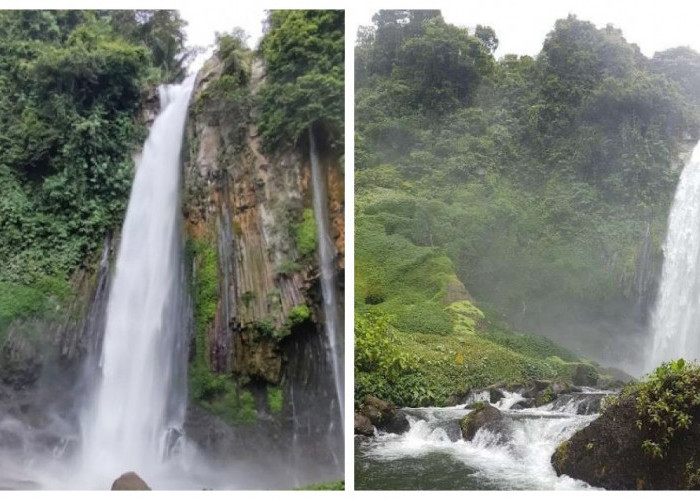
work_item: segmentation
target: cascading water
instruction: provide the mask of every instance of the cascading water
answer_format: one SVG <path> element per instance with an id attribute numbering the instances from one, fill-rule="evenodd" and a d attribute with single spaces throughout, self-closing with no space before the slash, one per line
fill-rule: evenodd
<path id="1" fill-rule="evenodd" d="M 410 424 L 410 429 L 401 435 L 380 432 L 373 438 L 356 446 L 355 461 L 355 485 L 357 489 L 438 489 L 443 490 L 466 489 L 589 489 L 589 484 L 564 476 L 557 476 L 550 462 L 551 457 L 558 445 L 597 418 L 601 400 L 610 393 L 588 389 L 583 392 L 560 396 L 552 403 L 537 408 L 517 409 L 516 404 L 526 399 L 517 393 L 508 393 L 494 406 L 500 410 L 504 417 L 497 429 L 479 429 L 471 441 L 462 440 L 459 421 L 470 412 L 462 405 L 444 408 L 435 407 L 404 409 Z M 468 402 L 489 401 L 487 393 L 476 393 Z"/>
<path id="2" fill-rule="evenodd" d="M 682 171 L 675 195 L 669 219 L 666 239 L 664 245 L 664 260 L 661 280 L 651 323 L 652 341 L 646 357 L 646 371 L 650 371 L 663 362 L 682 357 L 690 359 L 700 358 L 700 143 L 694 149 L 690 162 Z"/>
<path id="3" fill-rule="evenodd" d="M 107 312 L 107 319 L 100 362 L 101 377 L 82 417 L 82 476 L 90 479 L 90 486 L 104 487 L 124 472 L 134 470 L 147 477 L 164 458 L 179 432 L 184 418 L 186 389 L 184 385 L 185 322 L 183 318 L 181 239 L 179 228 L 180 153 L 189 100 L 195 77 L 190 77 L 182 85 L 160 87 L 161 111 L 152 126 L 137 168 L 125 220 Z"/>
<path id="4" fill-rule="evenodd" d="M 321 164 L 312 125 L 309 130 L 311 168 L 313 197 L 313 205 L 318 235 L 318 245 L 321 279 L 321 289 L 323 297 L 324 326 L 331 360 L 341 429 L 344 427 L 344 388 L 343 361 L 343 325 L 340 319 L 336 283 L 334 259 L 335 253 L 335 247 L 330 235 L 326 181 Z"/>

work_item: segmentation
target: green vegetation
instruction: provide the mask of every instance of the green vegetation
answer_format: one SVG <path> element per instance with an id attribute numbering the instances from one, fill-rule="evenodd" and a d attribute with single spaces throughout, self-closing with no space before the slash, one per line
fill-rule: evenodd
<path id="1" fill-rule="evenodd" d="M 302 217 L 302 221 L 296 225 L 296 245 L 302 257 L 312 255 L 316 251 L 317 239 L 317 229 L 313 211 L 309 208 L 303 209 Z"/>
<path id="2" fill-rule="evenodd" d="M 360 28 L 356 50 L 355 301 L 357 339 L 392 339 L 383 361 L 366 362 L 372 355 L 364 340 L 357 340 L 356 397 L 372 391 L 398 404 L 445 400 L 471 387 L 535 377 L 570 379 L 579 365 L 597 371 L 597 367 L 543 336 L 513 333 L 511 328 L 542 332 L 566 344 L 582 346 L 592 355 L 622 346 L 630 325 L 638 321 L 639 305 L 653 289 L 639 286 L 641 271 L 661 259 L 661 242 L 678 173 L 677 156 L 698 134 L 700 95 L 693 83 L 700 80 L 700 55 L 689 49 L 668 50 L 648 59 L 611 26 L 600 29 L 573 16 L 557 21 L 537 57 L 506 55 L 497 61 L 492 54 L 499 41 L 492 29 L 480 25 L 474 32 L 447 24 L 438 11 L 381 11 L 373 17 L 374 26 Z M 398 374 L 391 371 L 397 362 L 405 365 Z"/>
<path id="3" fill-rule="evenodd" d="M 184 23 L 174 11 L 67 11 L 2 11 L 0 17 L 0 223 L 0 338 L 10 322 L 32 315 L 51 317 L 58 315 L 70 295 L 69 277 L 79 266 L 87 266 L 101 245 L 104 236 L 120 224 L 127 203 L 132 174 L 132 156 L 144 139 L 145 129 L 136 119 L 145 86 L 181 76 L 188 52 L 184 48 Z"/>
<path id="4" fill-rule="evenodd" d="M 306 487 L 298 488 L 296 490 L 345 490 L 345 484 L 343 479 L 339 481 L 335 481 L 331 482 L 312 485 Z"/>
<path id="5" fill-rule="evenodd" d="M 306 321 L 310 318 L 311 314 L 309 307 L 305 304 L 301 304 L 291 309 L 288 316 L 288 320 L 290 327 L 293 326 L 298 325 Z"/>
<path id="6" fill-rule="evenodd" d="M 644 452 L 655 458 L 661 458 L 665 455 L 674 436 L 690 428 L 693 422 L 693 415 L 700 406 L 700 365 L 687 363 L 682 359 L 662 364 L 642 383 L 633 388 L 636 399 L 638 418 L 636 425 L 645 435 L 643 446 Z"/>
<path id="7" fill-rule="evenodd" d="M 273 414 L 278 414 L 282 412 L 283 406 L 283 393 L 282 389 L 278 387 L 268 386 L 267 389 L 267 398 L 268 406 L 270 410 Z"/>
<path id="8" fill-rule="evenodd" d="M 245 46 L 246 35 L 239 31 L 235 30 L 232 34 L 217 34 L 215 54 L 223 66 L 221 76 L 211 81 L 203 91 L 197 94 L 195 105 L 195 112 L 200 113 L 206 109 L 207 117 L 217 123 L 224 124 L 231 135 L 230 141 L 236 146 L 236 152 L 240 152 L 246 143 L 246 133 L 249 122 L 249 117 L 253 104 L 250 83 L 253 52 Z M 240 238 L 242 229 L 239 224 L 234 224 L 234 234 Z"/>
<path id="9" fill-rule="evenodd" d="M 272 152 L 282 146 L 293 145 L 305 134 L 310 124 L 320 120 L 336 139 L 342 137 L 344 122 L 344 10 L 274 10 L 269 12 L 265 32 L 259 50 L 265 60 L 266 72 L 265 85 L 261 87 L 259 97 L 260 118 L 259 128 L 265 147 Z"/>

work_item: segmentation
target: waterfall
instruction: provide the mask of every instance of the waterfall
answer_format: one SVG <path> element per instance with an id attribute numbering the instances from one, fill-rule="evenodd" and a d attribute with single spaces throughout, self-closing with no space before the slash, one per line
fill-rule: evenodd
<path id="1" fill-rule="evenodd" d="M 115 273 L 109 299 L 105 331 L 100 361 L 101 375 L 81 417 L 82 449 L 82 475 L 92 486 L 108 487 L 114 479 L 126 471 L 134 470 L 149 480 L 149 473 L 162 462 L 181 433 L 186 399 L 185 360 L 186 326 L 181 247 L 182 243 L 179 221 L 181 147 L 189 100 L 194 82 L 193 75 L 180 85 L 160 87 L 161 111 L 152 126 L 137 167 L 122 232 Z"/>
<path id="2" fill-rule="evenodd" d="M 332 367 L 341 428 L 344 428 L 344 385 L 343 362 L 343 347 L 342 342 L 344 337 L 343 326 L 339 313 L 334 260 L 336 252 L 335 246 L 331 237 L 328 210 L 328 200 L 325 177 L 319 156 L 312 126 L 309 126 L 309 133 L 311 169 L 314 213 L 317 227 L 321 285 L 323 300 L 324 325 Z"/>
<path id="3" fill-rule="evenodd" d="M 700 357 L 700 143 L 694 149 L 690 163 L 683 169 L 675 195 L 669 218 L 666 240 L 663 247 L 664 259 L 661 281 L 651 322 L 652 343 L 646 357 L 646 371 L 650 371 L 663 362 L 682 357 L 692 360 Z"/>

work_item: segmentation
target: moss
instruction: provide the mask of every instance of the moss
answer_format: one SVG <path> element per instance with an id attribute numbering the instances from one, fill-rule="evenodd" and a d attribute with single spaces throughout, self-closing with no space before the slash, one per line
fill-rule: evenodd
<path id="1" fill-rule="evenodd" d="M 272 319 L 268 318 L 263 318 L 265 319 L 258 320 L 251 323 L 251 327 L 254 334 L 256 336 L 273 339 L 278 338 L 282 335 L 278 332 Z"/>
<path id="2" fill-rule="evenodd" d="M 316 484 L 304 487 L 296 488 L 296 490 L 345 490 L 345 484 L 343 479 L 338 481 L 334 481 L 325 483 Z"/>
<path id="3" fill-rule="evenodd" d="M 555 395 L 551 388 L 552 387 L 548 387 L 543 391 L 537 395 L 535 402 L 536 406 L 541 406 L 547 404 L 551 402 L 555 399 Z"/>
<path id="4" fill-rule="evenodd" d="M 231 425 L 254 425 L 257 421 L 257 411 L 254 397 L 249 390 L 238 388 L 230 378 L 224 376 L 223 381 L 223 390 L 218 396 L 206 401 L 200 401 L 200 405 L 208 411 L 219 416 Z"/>
<path id="5" fill-rule="evenodd" d="M 314 210 L 308 208 L 303 210 L 302 217 L 302 221 L 296 225 L 295 232 L 297 249 L 302 256 L 307 256 L 312 254 L 315 252 L 317 244 L 317 229 L 313 211 Z"/>
<path id="6" fill-rule="evenodd" d="M 255 292 L 251 291 L 245 291 L 241 296 L 241 300 L 243 304 L 246 308 L 250 306 L 251 303 L 255 300 L 256 296 Z"/>
<path id="7" fill-rule="evenodd" d="M 194 281 L 192 285 L 194 313 L 195 347 L 195 364 L 200 363 L 209 366 L 208 352 L 206 334 L 217 313 L 219 285 L 218 280 L 218 257 L 215 245 L 203 238 L 188 240 L 188 252 L 194 271 Z"/>
<path id="8" fill-rule="evenodd" d="M 281 275 L 290 276 L 300 271 L 302 267 L 298 263 L 291 259 L 287 259 L 278 265 L 276 269 L 276 272 Z"/>
<path id="9" fill-rule="evenodd" d="M 281 388 L 273 386 L 267 386 L 267 400 L 269 409 L 271 413 L 276 414 L 281 413 L 283 406 L 283 392 Z"/>
<path id="10" fill-rule="evenodd" d="M 453 323 L 453 332 L 460 334 L 475 334 L 478 322 L 484 319 L 484 313 L 470 302 L 467 300 L 454 302 L 444 309 L 451 315 Z"/>
<path id="11" fill-rule="evenodd" d="M 568 456 L 568 452 L 570 444 L 568 440 L 563 442 L 556 448 L 555 455 L 555 459 L 558 469 L 561 469 L 566 461 Z"/>
<path id="12" fill-rule="evenodd" d="M 300 324 L 308 320 L 311 316 L 311 312 L 307 304 L 303 303 L 291 309 L 288 315 L 288 322 L 290 326 L 295 326 Z"/>

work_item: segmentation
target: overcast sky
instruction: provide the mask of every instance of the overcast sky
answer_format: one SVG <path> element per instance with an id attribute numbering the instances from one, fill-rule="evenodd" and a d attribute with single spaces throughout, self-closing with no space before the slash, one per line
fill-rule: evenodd
<path id="1" fill-rule="evenodd" d="M 250 48 L 256 48 L 262 34 L 262 21 L 266 17 L 264 9 L 258 7 L 258 2 L 252 2 L 248 5 L 230 2 L 220 2 L 218 6 L 203 7 L 194 1 L 179 7 L 180 14 L 188 23 L 187 30 L 188 44 L 201 46 L 208 48 L 207 52 L 199 56 L 190 67 L 190 71 L 196 71 L 211 54 L 216 32 L 230 32 L 236 27 L 242 28 L 250 37 L 248 44 Z"/>
<path id="2" fill-rule="evenodd" d="M 483 0 L 475 1 L 470 0 L 461 2 L 436 2 L 429 4 L 410 1 L 385 3 L 382 8 L 440 8 L 446 21 L 450 23 L 471 28 L 479 24 L 491 26 L 495 30 L 500 42 L 497 57 L 510 53 L 536 55 L 540 50 L 547 33 L 552 30 L 555 21 L 572 13 L 601 27 L 609 23 L 621 29 L 628 42 L 637 44 L 645 55 L 652 56 L 654 52 L 677 46 L 686 45 L 700 52 L 700 8 L 695 0 L 527 0 Z M 354 38 L 357 26 L 371 24 L 371 18 L 377 8 L 364 1 L 355 11 L 346 33 Z"/>

